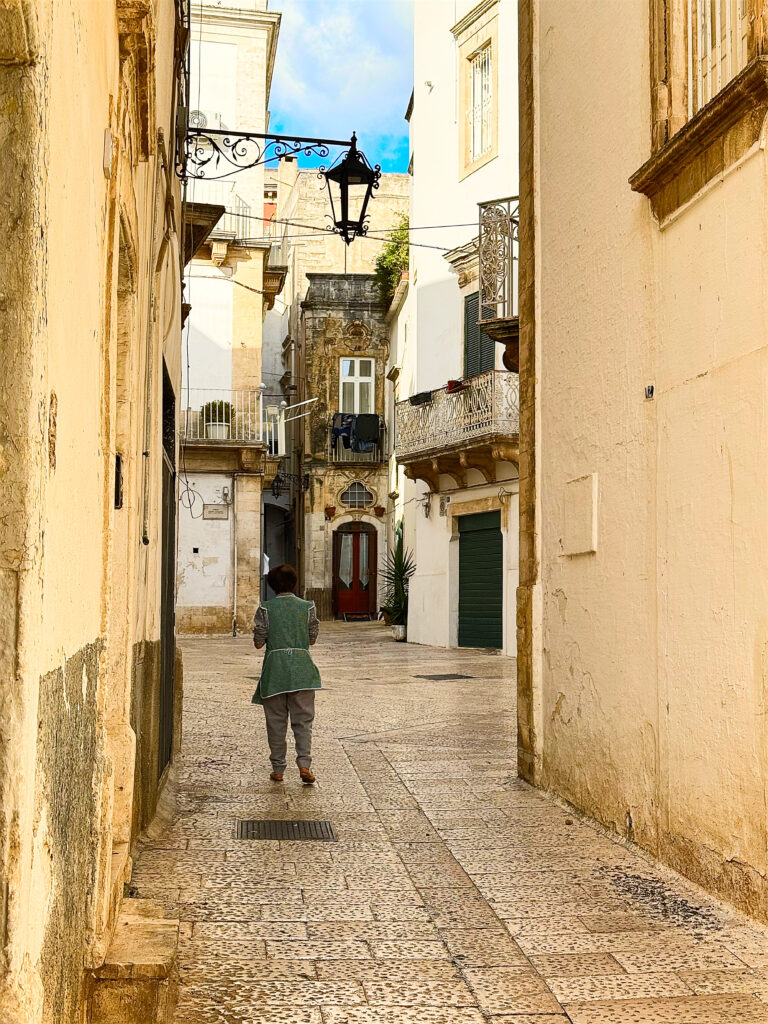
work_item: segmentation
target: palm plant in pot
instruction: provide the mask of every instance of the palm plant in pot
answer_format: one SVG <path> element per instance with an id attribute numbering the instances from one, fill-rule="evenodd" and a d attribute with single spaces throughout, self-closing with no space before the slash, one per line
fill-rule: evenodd
<path id="1" fill-rule="evenodd" d="M 396 641 L 405 641 L 407 624 L 409 583 L 417 568 L 412 553 L 404 549 L 403 533 L 402 520 L 395 529 L 395 543 L 389 554 L 382 574 L 386 588 L 384 604 L 382 608 L 385 618 L 392 626 L 393 636 Z"/>

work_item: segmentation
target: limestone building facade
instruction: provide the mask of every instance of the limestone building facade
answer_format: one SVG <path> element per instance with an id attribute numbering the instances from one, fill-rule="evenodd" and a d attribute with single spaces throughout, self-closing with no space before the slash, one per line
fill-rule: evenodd
<path id="1" fill-rule="evenodd" d="M 183 452 L 180 496 L 177 619 L 180 633 L 234 633 L 249 629 L 262 590 L 262 488 L 273 479 L 281 443 L 280 396 L 264 382 L 262 371 L 262 332 L 264 318 L 282 287 L 286 272 L 270 264 L 271 244 L 263 229 L 264 167 L 260 165 L 217 180 L 190 180 L 187 194 L 193 203 L 219 204 L 223 214 L 187 271 L 184 296 L 191 309 L 185 332 L 181 423 Z M 268 104 L 281 14 L 267 9 L 266 0 L 227 6 L 211 2 L 192 7 L 191 124 L 265 133 L 268 125 Z"/>
<path id="2" fill-rule="evenodd" d="M 303 516 L 300 580 L 305 598 L 315 601 L 319 617 L 377 616 L 380 602 L 379 571 L 386 557 L 387 464 L 384 408 L 385 376 L 389 349 L 385 319 L 385 305 L 372 274 L 311 274 L 305 299 L 301 305 L 299 374 L 307 393 L 314 398 L 295 435 L 307 486 L 302 488 Z M 371 433 L 358 443 L 362 420 L 374 425 Z"/>
<path id="3" fill-rule="evenodd" d="M 119 919 L 124 937 L 145 928 L 122 901 L 135 839 L 171 791 L 179 736 L 181 675 L 174 642 L 175 475 L 178 445 L 177 416 L 181 377 L 181 274 L 185 258 L 180 186 L 175 173 L 177 114 L 187 104 L 188 9 L 182 0 L 11 0 L 0 5 L 0 216 L 6 240 L 0 259 L 0 746 L 0 1019 L 6 1024 L 79 1024 L 113 1019 L 157 1020 L 170 1008 L 177 922 L 157 922 L 157 972 L 147 984 L 141 1017 L 110 965 L 110 942 Z"/>
<path id="4" fill-rule="evenodd" d="M 286 270 L 284 291 L 265 320 L 265 361 L 272 368 L 265 382 L 271 393 L 277 383 L 286 407 L 286 457 L 281 465 L 286 488 L 279 497 L 265 490 L 265 522 L 273 524 L 266 553 L 272 560 L 296 561 L 302 591 L 317 601 L 319 613 L 328 617 L 337 614 L 339 544 L 356 552 L 369 540 L 333 540 L 335 529 L 361 518 L 374 532 L 377 552 L 369 568 L 376 572 L 386 553 L 386 519 L 391 515 L 385 469 L 393 441 L 386 413 L 387 330 L 379 292 L 372 282 L 375 260 L 400 216 L 409 210 L 410 176 L 385 172 L 370 204 L 369 232 L 347 247 L 339 237 L 326 230 L 330 210 L 327 190 L 316 169 L 300 168 L 294 159 L 285 159 L 273 174 L 277 201 L 273 222 L 278 248 L 273 259 Z M 346 391 L 351 411 L 381 417 L 382 434 L 373 451 L 357 454 L 342 446 L 331 458 L 333 416 L 345 410 L 342 380 L 344 356 L 354 377 Z M 346 506 L 340 497 L 351 483 L 362 485 L 360 507 Z M 360 358 L 371 387 L 360 405 Z M 356 588 L 355 599 L 360 610 L 367 602 L 373 615 L 375 601 Z M 335 510 L 326 521 L 326 508 Z M 366 155 L 375 163 L 375 152 Z M 350 459 L 353 453 L 366 458 Z"/>
<path id="5" fill-rule="evenodd" d="M 388 371 L 396 432 L 390 470 L 392 525 L 403 520 L 405 545 L 415 555 L 416 571 L 409 588 L 408 637 L 415 642 L 439 646 L 473 646 L 499 649 L 514 655 L 516 640 L 514 613 L 518 574 L 518 377 L 516 371 L 516 244 L 517 146 L 516 59 L 516 7 L 510 0 L 485 0 L 451 5 L 425 0 L 414 7 L 414 91 L 407 114 L 410 126 L 412 176 L 411 225 L 447 225 L 439 230 L 413 232 L 408 279 L 396 290 L 389 313 L 391 349 Z M 495 244 L 486 246 L 483 260 L 481 225 L 493 225 Z"/>
<path id="6" fill-rule="evenodd" d="M 768 365 L 766 149 L 768 10 L 762 0 L 711 4 L 693 0 L 570 5 L 551 0 L 520 0 L 521 185 L 520 211 L 521 575 L 518 595 L 520 772 L 548 788 L 739 907 L 768 920 L 768 821 L 764 812 L 768 773 L 765 710 L 768 555 L 765 418 Z"/>

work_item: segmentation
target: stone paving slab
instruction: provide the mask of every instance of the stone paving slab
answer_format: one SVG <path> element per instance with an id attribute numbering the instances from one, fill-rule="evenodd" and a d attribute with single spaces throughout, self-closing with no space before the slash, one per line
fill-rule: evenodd
<path id="1" fill-rule="evenodd" d="M 315 734 L 316 787 L 302 787 L 292 766 L 283 785 L 271 784 L 262 709 L 249 703 L 261 659 L 248 638 L 185 639 L 184 736 L 177 817 L 137 859 L 131 884 L 133 892 L 180 916 L 178 1024 L 733 1024 L 768 1024 L 768 939 L 765 932 L 515 778 L 515 662 L 485 652 L 432 650 L 394 642 L 383 627 L 362 624 L 323 624 L 317 658 L 327 689 L 318 695 Z M 330 818 L 339 842 L 243 841 L 234 838 L 237 818 Z M 469 678 L 430 680 L 435 674 L 458 674 Z"/>

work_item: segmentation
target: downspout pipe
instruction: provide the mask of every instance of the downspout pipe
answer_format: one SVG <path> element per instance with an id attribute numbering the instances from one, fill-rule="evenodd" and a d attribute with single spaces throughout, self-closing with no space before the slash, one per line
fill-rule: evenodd
<path id="1" fill-rule="evenodd" d="M 237 613 L 238 591 L 238 557 L 237 534 L 236 490 L 238 473 L 233 473 L 232 496 L 233 528 L 233 543 L 234 547 L 233 556 L 233 610 L 232 633 L 233 638 L 237 636 Z"/>

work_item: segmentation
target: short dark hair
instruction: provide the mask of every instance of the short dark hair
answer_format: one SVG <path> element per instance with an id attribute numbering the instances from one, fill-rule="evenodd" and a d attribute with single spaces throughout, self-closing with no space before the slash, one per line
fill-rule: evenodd
<path id="1" fill-rule="evenodd" d="M 278 594 L 282 593 L 295 592 L 298 581 L 296 570 L 290 564 L 282 564 L 270 570 L 267 575 L 267 581 L 272 590 Z"/>

